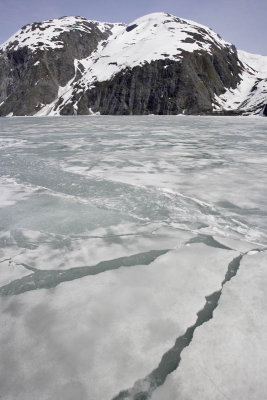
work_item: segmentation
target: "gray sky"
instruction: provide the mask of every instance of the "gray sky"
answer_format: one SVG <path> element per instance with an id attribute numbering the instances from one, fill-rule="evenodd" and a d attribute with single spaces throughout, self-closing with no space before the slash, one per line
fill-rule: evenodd
<path id="1" fill-rule="evenodd" d="M 233 43 L 240 49 L 260 54 L 267 55 L 267 43 L 266 39 L 267 27 L 266 19 L 267 15 L 267 0 L 75 0 L 0 0 L 0 42 L 2 43 L 25 24 L 68 15 L 79 15 L 91 19 L 110 22 L 123 22 L 128 23 L 141 16 L 152 12 L 165 11 L 182 18 L 190 19 L 208 26 L 221 35 L 224 39 Z"/>

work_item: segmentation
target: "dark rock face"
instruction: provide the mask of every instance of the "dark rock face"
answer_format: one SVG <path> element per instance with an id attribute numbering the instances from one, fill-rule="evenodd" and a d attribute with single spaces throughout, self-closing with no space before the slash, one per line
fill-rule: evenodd
<path id="1" fill-rule="evenodd" d="M 136 28 L 138 26 L 135 24 L 128 26 L 126 29 L 127 32 L 129 32 Z"/>
<path id="2" fill-rule="evenodd" d="M 263 116 L 267 117 L 267 104 L 266 104 L 263 109 Z"/>
<path id="3" fill-rule="evenodd" d="M 100 30 L 96 23 L 84 20 L 83 25 L 83 29 L 79 29 L 79 25 L 74 29 L 70 31 L 61 32 L 56 39 L 64 45 L 57 48 L 37 49 L 33 50 L 26 46 L 21 48 L 16 49 L 16 43 L 12 43 L 5 51 L 0 51 L 0 103 L 4 102 L 0 109 L 0 117 L 11 113 L 18 116 L 29 115 L 34 115 L 43 105 L 48 104 L 57 98 L 58 90 L 59 86 L 65 86 L 69 80 L 75 77 L 75 72 L 74 60 L 88 57 L 96 48 L 99 42 L 108 38 L 111 33 L 112 23 L 104 32 Z M 31 31 L 36 30 L 36 24 L 31 24 Z M 88 28 L 86 32 L 84 26 Z M 44 43 L 40 43 L 40 48 L 43 44 Z"/>
<path id="4" fill-rule="evenodd" d="M 166 59 L 152 62 L 143 66 L 139 66 L 122 71 L 109 81 L 97 82 L 94 88 L 83 93 L 78 102 L 77 114 L 89 114 L 88 109 L 103 114 L 135 115 L 148 114 L 212 114 L 212 105 L 214 94 L 220 95 L 229 87 L 235 88 L 239 80 L 240 65 L 234 48 L 230 52 L 214 49 L 213 56 L 203 52 L 184 53 L 182 62 L 177 62 Z M 64 107 L 61 111 L 61 115 L 74 114 L 74 109 L 69 103 L 68 108 Z M 74 92 L 73 102 L 77 101 L 77 96 Z"/>

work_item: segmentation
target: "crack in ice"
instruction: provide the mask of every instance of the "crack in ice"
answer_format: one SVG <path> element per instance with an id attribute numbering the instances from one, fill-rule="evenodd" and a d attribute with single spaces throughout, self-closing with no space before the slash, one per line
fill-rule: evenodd
<path id="1" fill-rule="evenodd" d="M 39 270 L 32 267 L 26 266 L 26 264 L 20 264 L 26 268 L 31 269 L 33 273 L 24 277 L 13 281 L 6 285 L 0 287 L 0 296 L 18 295 L 28 291 L 36 290 L 45 288 L 46 289 L 53 288 L 61 283 L 79 279 L 86 276 L 99 274 L 108 271 L 117 269 L 121 267 L 131 267 L 141 265 L 149 265 L 159 257 L 170 251 L 170 249 L 165 249 L 163 250 L 152 250 L 145 252 L 106 261 L 99 262 L 98 264 L 91 266 L 76 267 L 65 270 Z"/>
<path id="2" fill-rule="evenodd" d="M 218 241 L 216 240 L 210 235 L 209 235 L 200 234 L 186 242 L 186 244 L 198 243 L 202 243 L 210 247 L 219 248 L 227 250 L 233 250 L 233 249 L 229 247 L 224 245 Z"/>
<path id="3" fill-rule="evenodd" d="M 9 261 L 9 262 L 13 260 L 10 258 L 6 258 L 8 259 L 4 259 L 0 261 L 0 263 L 5 263 L 3 262 Z"/>
<path id="4" fill-rule="evenodd" d="M 185 333 L 177 338 L 174 346 L 163 355 L 159 364 L 152 372 L 143 379 L 141 379 L 135 382 L 132 388 L 122 391 L 111 400 L 146 400 L 150 398 L 152 394 L 159 386 L 163 385 L 168 375 L 170 374 L 178 368 L 181 360 L 181 354 L 184 349 L 189 346 L 193 338 L 194 333 L 197 328 L 212 319 L 214 310 L 217 308 L 223 289 L 224 285 L 232 279 L 237 273 L 242 259 L 249 251 L 245 253 L 241 253 L 230 262 L 223 281 L 222 281 L 220 289 L 205 297 L 206 298 L 206 302 L 204 306 L 197 314 L 197 319 L 194 325 L 190 326 Z M 262 250 L 255 249 L 257 252 Z"/>

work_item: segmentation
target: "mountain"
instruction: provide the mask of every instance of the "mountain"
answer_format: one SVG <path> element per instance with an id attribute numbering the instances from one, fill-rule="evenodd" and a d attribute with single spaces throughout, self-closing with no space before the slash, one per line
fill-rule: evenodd
<path id="1" fill-rule="evenodd" d="M 0 47 L 0 116 L 21 115 L 67 115 L 100 113 L 101 114 L 228 114 L 259 114 L 267 102 L 267 57 L 255 55 L 240 51 L 207 27 L 191 21 L 179 18 L 167 13 L 153 13 L 140 18 L 128 25 L 105 23 L 87 20 L 81 17 L 68 17 L 31 24 L 25 26 Z"/>

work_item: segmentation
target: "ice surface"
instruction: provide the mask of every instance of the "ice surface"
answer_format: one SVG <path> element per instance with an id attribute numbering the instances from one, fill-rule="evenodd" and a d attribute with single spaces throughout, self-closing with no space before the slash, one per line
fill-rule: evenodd
<path id="1" fill-rule="evenodd" d="M 29 271 L 20 264 L 18 264 L 14 261 L 17 254 L 13 259 L 12 257 L 8 258 L 3 258 L 4 252 L 0 251 L 1 260 L 0 261 L 0 286 L 4 286 L 17 279 L 19 279 L 25 276 L 29 275 Z"/>
<path id="2" fill-rule="evenodd" d="M 2 225 L 7 224 L 14 229 L 24 228 L 35 231 L 40 226 L 51 233 L 69 234 L 95 229 L 107 221 L 108 226 L 117 224 L 126 219 L 140 223 L 158 222 L 186 229 L 202 229 L 202 233 L 217 233 L 233 235 L 238 238 L 245 236 L 256 243 L 266 230 L 266 154 L 265 123 L 259 119 L 252 118 L 246 121 L 241 118 L 232 119 L 199 117 L 155 117 L 97 117 L 63 118 L 58 121 L 50 118 L 33 120 L 17 118 L 11 121 L 1 119 L 3 138 L 16 139 L 16 146 L 10 140 L 7 147 L 2 147 L 0 163 L 2 175 L 24 185 L 26 191 L 35 191 L 31 197 L 5 208 L 2 215 Z M 6 126 L 14 131 L 5 132 Z M 20 129 L 25 123 L 25 131 Z M 120 123 L 128 124 L 123 128 Z"/>
<path id="3" fill-rule="evenodd" d="M 267 324 L 266 311 L 267 297 L 266 293 L 267 277 L 266 267 L 267 263 L 267 252 L 258 252 L 252 255 L 248 255 L 243 258 L 237 277 L 225 286 L 218 308 L 215 312 L 213 320 L 199 328 L 190 347 L 184 351 L 179 370 L 169 376 L 164 385 L 156 391 L 152 397 L 153 400 L 172 400 L 178 398 L 182 400 L 199 398 L 207 400 L 241 399 L 248 400 L 266 399 L 267 394 L 267 385 L 265 372 L 267 367 L 267 356 L 266 352 L 267 344 L 266 328 Z"/>
<path id="4" fill-rule="evenodd" d="M 29 189 L 25 191 L 25 186 L 17 183 L 17 182 L 12 179 L 4 178 L 0 177 L 0 185 L 1 189 L 0 196 L 0 208 L 3 208 L 14 204 L 19 200 L 26 199 L 31 191 Z"/>
<path id="5" fill-rule="evenodd" d="M 47 398 L 48 393 L 55 397 L 58 391 L 63 391 L 69 380 L 77 381 L 90 398 L 97 400 L 110 399 L 122 389 L 132 385 L 135 380 L 149 373 L 159 361 L 162 354 L 172 346 L 177 336 L 194 323 L 196 313 L 205 300 L 205 295 L 220 287 L 220 283 L 230 261 L 238 253 L 214 248 L 207 249 L 204 244 L 196 244 L 164 254 L 148 266 L 127 267 L 69 282 L 64 282 L 55 289 L 28 292 L 16 297 L 9 297 L 2 299 L 1 315 L 5 327 L 15 326 L 11 333 L 9 329 L 7 346 L 1 346 L 0 353 L 3 368 L 1 372 L 1 392 L 5 397 L 10 391 L 14 395 L 19 392 L 21 399 Z M 4 361 L 16 362 L 16 372 L 10 377 Z M 11 311 L 19 307 L 20 315 L 13 315 Z M 41 358 L 43 363 L 37 369 L 33 368 Z M 6 339 L 5 330 L 1 334 L 1 342 Z"/>
<path id="6" fill-rule="evenodd" d="M 256 381 L 247 377 L 251 370 L 246 364 L 252 353 L 240 352 L 238 362 L 232 357 L 235 338 L 244 331 L 244 348 L 248 347 L 247 328 L 251 319 L 252 340 L 265 333 L 263 311 L 264 253 L 254 252 L 267 247 L 267 228 L 266 181 L 267 169 L 266 122 L 262 118 L 198 117 L 99 117 L 29 118 L 0 119 L 0 322 L 1 395 L 3 400 L 110 399 L 133 387 L 138 380 L 144 380 L 159 364 L 163 355 L 172 348 L 177 338 L 184 335 L 188 328 L 193 325 L 208 296 L 219 290 L 230 262 L 241 253 L 244 257 L 237 275 L 224 286 L 219 304 L 212 319 L 196 330 L 188 349 L 183 352 L 180 366 L 154 394 L 163 389 L 165 399 L 180 397 L 180 373 L 188 380 L 188 372 L 192 367 L 196 386 L 203 377 L 196 364 L 193 369 L 188 353 L 198 357 L 203 348 L 208 361 L 207 343 L 214 343 L 214 354 L 218 363 L 232 362 L 230 372 L 237 376 L 234 366 L 246 376 L 248 386 Z M 238 399 L 231 379 L 226 375 L 228 382 L 226 396 Z M 266 368 L 264 358 L 256 348 L 258 370 Z M 232 326 L 232 339 L 225 343 L 223 331 L 228 338 L 227 325 Z M 204 381 L 207 393 L 213 393 L 213 382 Z M 225 350 L 227 357 L 223 360 L 221 348 Z M 246 312 L 253 307 L 252 317 Z M 182 394 L 190 390 L 184 385 Z M 260 336 L 261 347 L 266 344 Z M 260 334 L 258 325 L 262 321 Z"/>

